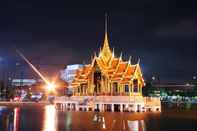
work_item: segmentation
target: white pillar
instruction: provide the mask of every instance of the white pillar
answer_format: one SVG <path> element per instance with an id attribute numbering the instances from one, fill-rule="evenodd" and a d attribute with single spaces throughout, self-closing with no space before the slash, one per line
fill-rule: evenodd
<path id="1" fill-rule="evenodd" d="M 134 104 L 133 111 L 136 112 L 137 112 L 137 104 Z"/>
<path id="2" fill-rule="evenodd" d="M 114 104 L 111 104 L 111 111 L 114 112 Z"/>
<path id="3" fill-rule="evenodd" d="M 76 110 L 76 111 L 80 111 L 79 110 L 78 104 L 75 104 Z"/>
<path id="4" fill-rule="evenodd" d="M 106 111 L 105 110 L 105 106 L 106 105 L 102 104 L 102 112 Z"/>
<path id="5" fill-rule="evenodd" d="M 102 104 L 99 104 L 99 112 L 102 112 Z"/>
<path id="6" fill-rule="evenodd" d="M 123 104 L 120 104 L 120 112 L 123 112 Z"/>
<path id="7" fill-rule="evenodd" d="M 64 102 L 63 107 L 63 111 L 67 110 L 66 109 L 66 104 Z"/>

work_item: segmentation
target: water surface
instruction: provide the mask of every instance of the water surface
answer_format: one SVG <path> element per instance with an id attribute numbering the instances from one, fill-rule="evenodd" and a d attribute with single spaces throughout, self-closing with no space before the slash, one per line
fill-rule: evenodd
<path id="1" fill-rule="evenodd" d="M 126 113 L 114 112 L 106 112 L 102 113 L 88 112 L 77 112 L 65 111 L 57 110 L 52 104 L 47 106 L 15 107 L 10 107 L 0 106 L 0 131 L 99 131 L 103 130 L 110 131 L 123 131 L 121 130 L 130 131 L 197 131 L 197 119 L 194 117 L 193 119 L 183 118 L 177 117 L 179 118 L 173 117 L 164 116 L 159 113 L 132 113 L 124 112 Z"/>

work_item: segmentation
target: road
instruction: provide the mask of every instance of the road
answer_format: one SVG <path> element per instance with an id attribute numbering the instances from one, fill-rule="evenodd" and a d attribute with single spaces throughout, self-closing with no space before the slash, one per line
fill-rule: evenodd
<path id="1" fill-rule="evenodd" d="M 29 106 L 42 105 L 46 105 L 51 104 L 47 101 L 43 101 L 35 102 L 28 102 L 30 101 L 24 102 L 20 102 L 22 101 L 16 102 L 4 101 L 0 101 L 0 106 Z"/>

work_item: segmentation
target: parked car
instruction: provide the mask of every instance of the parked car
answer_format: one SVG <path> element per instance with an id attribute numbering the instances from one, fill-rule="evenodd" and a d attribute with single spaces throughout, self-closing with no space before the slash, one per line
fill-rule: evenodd
<path id="1" fill-rule="evenodd" d="M 35 93 L 31 95 L 31 100 L 37 102 L 41 100 L 43 96 L 43 94 L 41 93 Z"/>
<path id="2" fill-rule="evenodd" d="M 13 101 L 17 102 L 20 101 L 20 96 L 15 96 L 13 99 Z"/>
<path id="3" fill-rule="evenodd" d="M 52 105 L 55 99 L 55 97 L 53 96 L 48 96 L 48 100 Z"/>

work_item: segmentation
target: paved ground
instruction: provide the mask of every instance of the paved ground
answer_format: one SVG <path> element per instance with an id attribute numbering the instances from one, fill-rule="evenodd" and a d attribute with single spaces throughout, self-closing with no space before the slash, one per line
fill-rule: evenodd
<path id="1" fill-rule="evenodd" d="M 25 105 L 29 106 L 40 105 L 46 105 L 51 104 L 47 101 L 43 101 L 35 102 L 16 102 L 4 101 L 0 101 L 0 106 L 25 106 L 23 105 L 27 106 Z"/>

